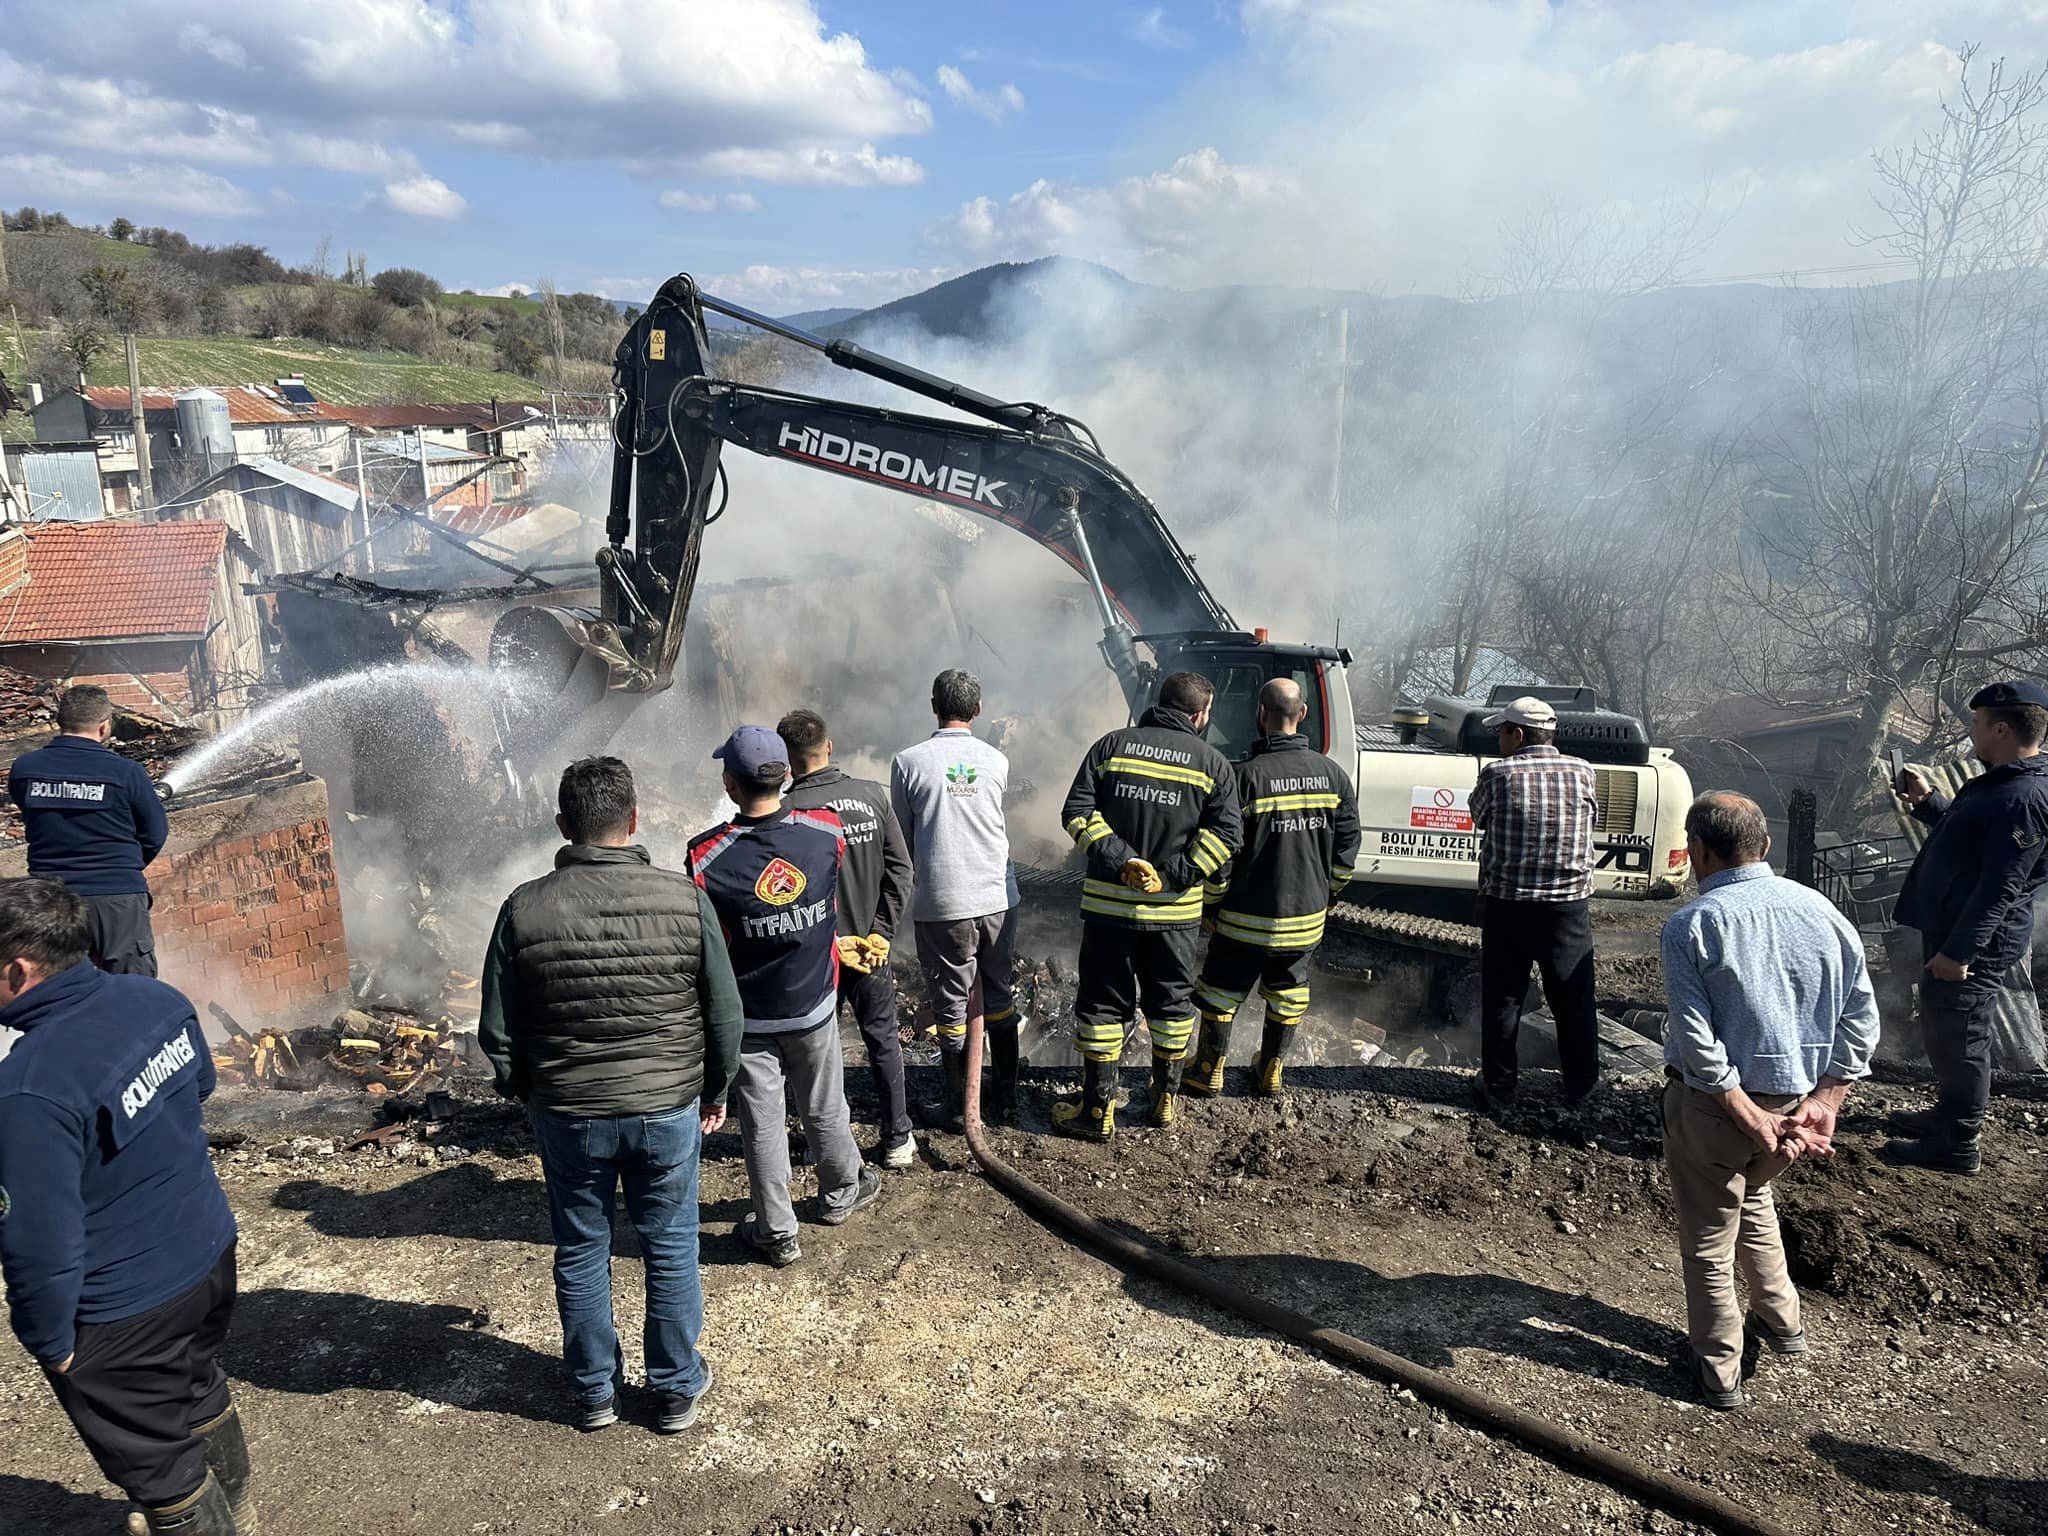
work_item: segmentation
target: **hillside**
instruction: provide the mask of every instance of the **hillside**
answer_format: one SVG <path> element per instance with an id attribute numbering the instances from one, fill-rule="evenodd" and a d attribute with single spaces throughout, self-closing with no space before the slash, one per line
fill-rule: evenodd
<path id="1" fill-rule="evenodd" d="M 359 351 L 298 339 L 265 341 L 228 336 L 198 338 L 145 337 L 137 339 L 143 378 L 154 389 L 269 381 L 292 374 L 303 374 L 316 397 L 337 404 L 443 403 L 532 398 L 547 391 L 544 385 L 508 372 L 433 362 L 401 353 Z M 32 356 L 47 333 L 0 327 L 0 369 L 16 380 L 27 371 L 23 348 Z M 95 386 L 126 385 L 124 354 L 117 345 L 96 360 L 87 379 Z M 0 420 L 0 441 L 27 441 L 34 436 L 28 416 L 21 413 Z M 589 365 L 577 370 L 576 388 L 596 391 L 606 383 L 603 369 Z"/>

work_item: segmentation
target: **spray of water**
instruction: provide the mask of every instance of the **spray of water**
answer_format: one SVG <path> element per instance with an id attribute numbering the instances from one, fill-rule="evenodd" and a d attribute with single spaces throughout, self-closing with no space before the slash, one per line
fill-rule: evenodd
<path id="1" fill-rule="evenodd" d="M 402 692 L 413 695 L 424 688 L 456 716 L 477 715 L 473 737 L 490 739 L 488 712 L 493 703 L 513 697 L 528 682 L 519 673 L 476 666 L 463 667 L 394 663 L 325 678 L 274 700 L 173 766 L 163 781 L 174 792 L 183 792 L 256 763 L 325 713 L 376 715 Z"/>

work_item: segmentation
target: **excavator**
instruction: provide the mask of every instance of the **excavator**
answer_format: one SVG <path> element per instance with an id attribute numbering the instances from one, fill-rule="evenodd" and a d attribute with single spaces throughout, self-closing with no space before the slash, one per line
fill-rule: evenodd
<path id="1" fill-rule="evenodd" d="M 729 492 L 720 452 L 728 445 L 940 504 L 1024 534 L 1069 566 L 1088 589 L 1102 626 L 1099 648 L 1135 715 L 1150 703 L 1160 678 L 1182 669 L 1203 673 L 1217 688 L 1208 737 L 1227 755 L 1241 760 L 1253 742 L 1256 692 L 1272 677 L 1293 677 L 1311 703 L 1303 734 L 1354 771 L 1365 835 L 1353 886 L 1337 915 L 1366 936 L 1458 956 L 1477 952 L 1469 907 L 1477 885 L 1477 843 L 1466 799 L 1492 746 L 1484 702 L 1434 696 L 1402 708 L 1387 725 L 1355 723 L 1343 647 L 1276 641 L 1233 620 L 1144 492 L 1110 461 L 1086 424 L 1043 404 L 999 399 L 842 339 L 826 339 L 703 292 L 687 273 L 670 278 L 624 336 L 614 359 L 619 397 L 605 546 L 597 555 L 597 609 L 528 604 L 508 609 L 492 633 L 491 660 L 539 680 L 524 720 L 507 721 L 507 732 L 559 732 L 563 719 L 597 710 L 619 714 L 672 683 L 708 528 L 725 510 Z M 1590 689 L 1546 690 L 1560 715 L 1560 748 L 1593 760 L 1599 785 L 1596 893 L 1622 897 L 1671 897 L 1687 873 L 1683 821 L 1691 784 L 1668 750 L 1651 746 L 1639 721 L 1601 708 Z M 815 352 L 832 363 L 955 411 L 945 418 L 733 381 L 713 372 L 707 310 Z"/>

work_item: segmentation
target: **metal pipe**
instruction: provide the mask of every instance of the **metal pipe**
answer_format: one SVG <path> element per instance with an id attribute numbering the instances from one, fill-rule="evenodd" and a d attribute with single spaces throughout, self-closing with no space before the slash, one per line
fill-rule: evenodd
<path id="1" fill-rule="evenodd" d="M 1795 1536 L 1787 1526 L 1747 1510 L 1719 1494 L 1637 1460 L 1478 1389 L 1264 1299 L 1111 1228 L 1010 1167 L 989 1146 L 980 1117 L 980 1074 L 985 1040 L 981 995 L 977 984 L 969 1006 L 964 1115 L 965 1135 L 972 1155 L 989 1181 L 1039 1220 L 1124 1270 L 1154 1278 L 1330 1357 L 1413 1391 L 1418 1398 L 1533 1450 L 1568 1471 L 1604 1482 L 1676 1517 L 1697 1522 L 1730 1536 Z"/>

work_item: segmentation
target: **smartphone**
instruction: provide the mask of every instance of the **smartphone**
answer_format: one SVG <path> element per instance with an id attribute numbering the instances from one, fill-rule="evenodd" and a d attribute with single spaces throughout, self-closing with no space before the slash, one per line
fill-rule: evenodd
<path id="1" fill-rule="evenodd" d="M 1906 766 L 1903 751 L 1899 749 L 1893 749 L 1888 753 L 1891 778 L 1891 785 L 1895 791 L 1900 790 Z"/>

